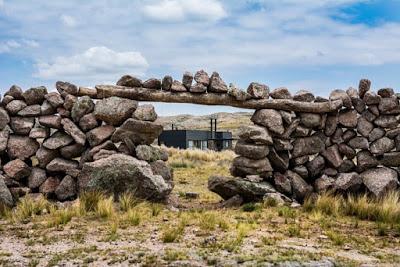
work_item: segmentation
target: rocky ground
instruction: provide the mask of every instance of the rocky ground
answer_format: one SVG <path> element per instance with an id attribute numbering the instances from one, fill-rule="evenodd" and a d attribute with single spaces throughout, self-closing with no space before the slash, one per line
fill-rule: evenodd
<path id="1" fill-rule="evenodd" d="M 227 175 L 229 166 L 234 154 L 230 152 L 217 153 L 195 152 L 184 152 L 173 150 L 169 161 L 175 173 L 174 205 L 153 204 L 145 202 L 128 204 L 126 200 L 112 206 L 105 198 L 98 203 L 95 212 L 82 212 L 82 201 L 73 203 L 69 208 L 51 209 L 45 204 L 36 211 L 44 214 L 31 217 L 21 213 L 30 209 L 27 201 L 12 214 L 8 213 L 0 220 L 0 266 L 6 266 L 208 266 L 361 266 L 397 266 L 400 262 L 400 226 L 396 224 L 379 223 L 346 216 L 329 215 L 323 210 L 276 206 L 271 201 L 260 204 L 247 204 L 238 208 L 219 208 L 220 197 L 207 190 L 207 179 L 212 174 Z"/>

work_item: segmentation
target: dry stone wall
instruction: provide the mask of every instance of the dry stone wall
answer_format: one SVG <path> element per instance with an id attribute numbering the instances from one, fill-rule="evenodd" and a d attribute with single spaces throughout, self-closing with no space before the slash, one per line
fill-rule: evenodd
<path id="1" fill-rule="evenodd" d="M 344 193 L 368 192 L 378 197 L 398 187 L 398 168 L 400 164 L 400 113 L 399 98 L 391 88 L 384 88 L 375 93 L 370 89 L 371 82 L 365 79 L 361 80 L 358 89 L 334 90 L 328 99 L 316 97 L 310 92 L 302 90 L 292 95 L 287 88 L 278 88 L 271 91 L 267 85 L 252 82 L 245 92 L 232 84 L 228 86 L 216 71 L 210 76 L 202 70 L 193 75 L 188 72 L 184 73 L 182 80 L 178 81 L 169 76 L 159 79 L 152 78 L 144 81 L 129 75 L 124 76 L 114 85 L 99 85 L 93 89 L 81 87 L 65 82 L 56 82 L 57 92 L 48 92 L 45 87 L 32 88 L 24 92 L 17 86 L 12 86 L 1 99 L 0 110 L 0 203 L 10 205 L 20 196 L 29 193 L 41 193 L 50 198 L 62 200 L 74 199 L 81 190 L 101 190 L 117 196 L 128 189 L 140 197 L 155 200 L 165 199 L 173 189 L 172 172 L 166 163 L 168 156 L 163 150 L 151 145 L 162 131 L 162 126 L 155 123 L 157 116 L 152 105 L 138 105 L 138 101 L 154 101 L 233 106 L 256 109 L 252 119 L 254 125 L 243 128 L 234 151 L 238 154 L 231 166 L 232 177 L 210 177 L 209 189 L 228 199 L 247 201 L 259 200 L 267 194 L 277 194 L 285 200 L 294 199 L 301 202 L 307 196 L 328 190 Z"/>

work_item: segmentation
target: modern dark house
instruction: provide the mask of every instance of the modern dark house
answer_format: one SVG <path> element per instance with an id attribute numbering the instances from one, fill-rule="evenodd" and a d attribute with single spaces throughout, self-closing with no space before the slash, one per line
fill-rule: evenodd
<path id="1" fill-rule="evenodd" d="M 217 123 L 216 119 L 210 119 L 210 130 L 178 130 L 172 124 L 172 130 L 164 130 L 158 138 L 158 145 L 164 145 L 168 147 L 173 147 L 183 149 L 196 149 L 194 148 L 205 150 L 209 149 L 219 151 L 226 149 L 232 149 L 232 133 L 227 131 L 217 131 Z"/>

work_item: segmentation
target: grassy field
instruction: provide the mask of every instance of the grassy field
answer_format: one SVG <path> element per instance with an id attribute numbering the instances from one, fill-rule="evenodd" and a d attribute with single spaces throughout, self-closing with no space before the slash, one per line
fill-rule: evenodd
<path id="1" fill-rule="evenodd" d="M 398 266 L 400 262 L 400 209 L 399 194 L 393 193 L 383 200 L 372 200 L 365 197 L 343 198 L 326 194 L 313 203 L 307 202 L 302 208 L 278 207 L 273 202 L 250 204 L 234 209 L 218 209 L 216 204 L 222 199 L 207 190 L 207 180 L 210 175 L 226 175 L 234 154 L 230 152 L 221 153 L 170 149 L 170 164 L 174 167 L 175 183 L 173 194 L 177 207 L 140 201 L 127 194 L 121 197 L 117 202 L 98 193 L 83 194 L 78 201 L 57 206 L 44 200 L 23 199 L 13 211 L 2 211 L 0 222 L 0 266 L 57 266 L 61 265 L 96 266 L 112 265 L 121 266 L 264 266 L 268 263 L 313 263 L 318 265 L 333 263 L 337 266 L 358 266 L 364 264 L 387 266 Z M 198 193 L 198 198 L 189 198 L 187 193 Z"/>

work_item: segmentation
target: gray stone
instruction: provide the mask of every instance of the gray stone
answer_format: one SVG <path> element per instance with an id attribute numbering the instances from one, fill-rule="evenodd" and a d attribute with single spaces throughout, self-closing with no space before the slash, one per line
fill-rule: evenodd
<path id="1" fill-rule="evenodd" d="M 359 174 L 355 172 L 350 172 L 352 173 L 340 173 L 335 181 L 334 188 L 339 191 L 346 192 L 357 192 L 357 191 L 361 186 L 363 182 L 362 178 Z"/>
<path id="2" fill-rule="evenodd" d="M 251 82 L 247 89 L 247 93 L 254 99 L 264 99 L 269 97 L 269 87 L 266 85 L 254 82 Z"/>
<path id="3" fill-rule="evenodd" d="M 46 171 L 43 169 L 35 167 L 36 168 L 32 168 L 31 172 L 28 178 L 28 187 L 32 189 L 36 189 L 40 187 L 44 182 L 47 178 Z"/>
<path id="4" fill-rule="evenodd" d="M 12 85 L 8 91 L 6 92 L 5 92 L 4 96 L 11 96 L 15 99 L 23 99 L 22 93 L 23 95 L 23 91 L 19 86 L 15 85 Z"/>
<path id="5" fill-rule="evenodd" d="M 309 174 L 308 169 L 304 166 L 297 166 L 293 168 L 292 171 L 296 173 L 302 177 L 303 179 L 307 179 L 309 178 Z"/>
<path id="6" fill-rule="evenodd" d="M 72 111 L 72 109 L 75 104 L 78 100 L 78 98 L 77 97 L 73 95 L 67 94 L 65 97 L 63 105 L 64 108 L 69 111 Z"/>
<path id="7" fill-rule="evenodd" d="M 6 175 L 11 178 L 15 180 L 21 180 L 21 179 L 29 176 L 30 174 L 30 167 L 23 161 L 19 159 L 15 159 L 6 163 L 3 167 L 3 169 Z"/>
<path id="8" fill-rule="evenodd" d="M 95 113 L 91 113 L 84 115 L 79 121 L 79 126 L 84 132 L 88 131 L 98 126 L 99 124 L 94 114 Z"/>
<path id="9" fill-rule="evenodd" d="M 8 95 L 4 96 L 0 103 L 1 104 L 4 106 L 5 106 L 13 100 L 15 99 L 11 96 L 6 96 Z"/>
<path id="10" fill-rule="evenodd" d="M 7 207 L 11 208 L 14 204 L 14 201 L 11 193 L 7 187 L 5 183 L 4 178 L 1 174 L 0 177 L 0 209 L 4 208 L 2 207 Z"/>
<path id="11" fill-rule="evenodd" d="M 235 153 L 242 156 L 253 159 L 260 159 L 264 158 L 268 155 L 269 151 L 269 147 L 266 145 L 259 145 L 252 143 L 247 143 L 241 140 L 239 140 L 236 145 L 235 148 Z"/>
<path id="12" fill-rule="evenodd" d="M 171 89 L 172 84 L 173 82 L 173 78 L 170 76 L 169 75 L 165 76 L 162 80 L 162 90 L 166 91 L 170 91 Z"/>
<path id="13" fill-rule="evenodd" d="M 40 115 L 41 113 L 41 106 L 39 105 L 29 105 L 31 106 L 27 106 L 21 110 L 17 113 L 19 116 L 30 117 L 35 117 Z"/>
<path id="14" fill-rule="evenodd" d="M 10 158 L 12 159 L 19 158 L 19 159 L 24 160 L 31 157 L 31 156 L 35 154 L 39 147 L 39 143 L 34 139 L 27 137 L 24 136 L 10 135 L 7 145 L 7 152 Z"/>
<path id="15" fill-rule="evenodd" d="M 312 186 L 308 185 L 303 178 L 302 178 L 296 173 L 288 170 L 285 174 L 289 179 L 291 182 L 292 192 L 293 198 L 294 198 L 298 201 L 302 202 L 305 198 L 311 194 L 313 190 Z"/>
<path id="16" fill-rule="evenodd" d="M 231 173 L 233 176 L 237 176 L 244 177 L 247 175 L 253 175 L 258 174 L 262 176 L 267 176 L 268 172 L 270 172 L 273 170 L 269 161 L 267 158 L 256 160 L 250 159 L 240 156 L 234 159 L 232 163 L 231 169 Z"/>
<path id="17" fill-rule="evenodd" d="M 285 130 L 283 126 L 283 123 L 281 114 L 277 111 L 273 109 L 260 109 L 262 110 L 257 110 L 253 115 L 251 119 L 254 123 L 260 125 L 264 126 L 268 128 L 269 132 L 276 134 L 281 135 L 283 134 Z"/>
<path id="18" fill-rule="evenodd" d="M 324 174 L 321 177 L 315 180 L 314 185 L 315 190 L 317 193 L 321 193 L 329 191 L 333 189 L 334 187 L 335 179 Z"/>
<path id="19" fill-rule="evenodd" d="M 294 137 L 306 137 L 310 135 L 311 129 L 304 127 L 300 125 L 298 126 L 297 126 L 294 132 Z"/>
<path id="20" fill-rule="evenodd" d="M 30 132 L 34 125 L 35 121 L 35 119 L 30 117 L 11 117 L 11 119 L 10 126 L 13 131 L 15 134 L 24 135 L 29 135 Z"/>
<path id="21" fill-rule="evenodd" d="M 343 127 L 350 128 L 355 128 L 357 125 L 357 112 L 354 110 L 341 110 L 339 114 L 338 121 Z"/>
<path id="22" fill-rule="evenodd" d="M 251 126 L 242 127 L 240 130 L 239 137 L 245 141 L 249 142 L 253 142 L 257 144 L 265 144 L 269 145 L 273 144 L 273 141 L 271 136 L 266 128 L 264 127 L 259 126 L 255 125 L 249 125 Z"/>
<path id="23" fill-rule="evenodd" d="M 359 95 L 357 89 L 353 88 L 354 87 L 349 87 L 346 91 L 347 94 L 352 100 L 355 99 L 359 98 Z"/>
<path id="24" fill-rule="evenodd" d="M 45 94 L 45 98 L 49 103 L 52 107 L 56 108 L 64 104 L 64 101 L 60 94 L 56 92 L 51 92 L 46 95 Z"/>
<path id="25" fill-rule="evenodd" d="M 376 158 L 374 158 L 370 152 L 365 150 L 357 153 L 357 170 L 358 172 L 362 172 L 368 169 L 376 167 L 379 163 Z"/>
<path id="26" fill-rule="evenodd" d="M 89 158 L 91 158 L 102 149 L 107 150 L 117 150 L 117 149 L 114 143 L 109 140 L 101 144 L 90 149 L 88 153 Z"/>
<path id="27" fill-rule="evenodd" d="M 135 144 L 152 144 L 156 138 L 160 135 L 163 129 L 163 126 L 155 123 L 143 121 L 133 119 L 129 119 L 124 122 L 122 126 L 116 130 L 112 136 L 112 141 L 116 143 L 122 141 L 126 143 L 127 139 L 128 140 Z"/>
<path id="28" fill-rule="evenodd" d="M 366 104 L 367 105 L 378 105 L 381 99 L 381 97 L 374 92 L 372 91 L 367 91 L 364 96 L 363 99 L 363 100 Z"/>
<path id="29" fill-rule="evenodd" d="M 73 138 L 76 143 L 83 145 L 85 145 L 86 140 L 86 136 L 79 128 L 79 127 L 74 124 L 71 120 L 67 118 L 63 118 L 61 121 L 61 123 L 63 126 L 64 131 Z"/>
<path id="30" fill-rule="evenodd" d="M 174 186 L 173 179 L 173 170 L 165 161 L 161 160 L 156 160 L 158 161 L 150 162 L 150 164 L 151 168 L 154 175 L 158 175 L 162 176 L 166 183 L 170 185 L 172 187 Z"/>
<path id="31" fill-rule="evenodd" d="M 319 155 L 312 160 L 308 162 L 307 162 L 306 166 L 310 175 L 312 178 L 316 177 L 321 174 L 325 167 L 325 158 L 320 155 Z"/>
<path id="32" fill-rule="evenodd" d="M 389 98 L 393 96 L 395 96 L 394 91 L 392 88 L 382 88 L 378 90 L 377 94 L 383 98 Z"/>
<path id="33" fill-rule="evenodd" d="M 251 98 L 251 97 L 247 92 L 240 89 L 233 84 L 231 83 L 229 86 L 228 95 L 232 96 L 233 97 L 238 101 L 245 101 Z"/>
<path id="34" fill-rule="evenodd" d="M 324 150 L 325 146 L 324 142 L 318 137 L 316 136 L 310 136 L 312 137 L 299 138 L 295 139 L 293 146 L 294 146 L 292 153 L 293 158 L 294 157 L 298 157 L 306 155 L 311 155 L 322 152 Z"/>
<path id="35" fill-rule="evenodd" d="M 60 116 L 56 115 L 45 115 L 47 116 L 43 116 L 39 117 L 39 122 L 42 126 L 56 129 L 60 129 L 62 128 L 61 119 L 62 119 Z"/>
<path id="36" fill-rule="evenodd" d="M 270 97 L 274 99 L 292 99 L 292 96 L 289 90 L 285 87 L 280 87 L 275 89 L 271 92 L 270 93 Z"/>
<path id="37" fill-rule="evenodd" d="M 357 136 L 357 134 L 354 130 L 350 129 L 348 129 L 343 133 L 342 137 L 344 142 L 347 142 Z"/>
<path id="38" fill-rule="evenodd" d="M 71 199 L 77 195 L 77 184 L 75 180 L 70 176 L 68 175 L 63 178 L 63 179 L 60 183 L 55 190 L 55 193 L 58 200 L 63 201 L 70 199 Z"/>
<path id="39" fill-rule="evenodd" d="M 375 141 L 384 136 L 385 136 L 385 131 L 383 129 L 379 128 L 374 128 L 370 133 L 368 136 L 369 143 L 370 142 L 371 142 Z M 390 137 L 388 138 L 394 138 L 392 137 L 388 136 Z"/>
<path id="40" fill-rule="evenodd" d="M 397 98 L 396 97 L 392 97 L 390 98 L 382 98 L 378 106 L 379 112 L 383 114 L 396 114 L 400 113 L 399 110 L 399 103 Z"/>
<path id="41" fill-rule="evenodd" d="M 210 82 L 209 76 L 208 76 L 207 72 L 203 71 L 205 70 L 199 70 L 201 71 L 197 71 L 194 77 L 194 80 L 198 83 L 205 85 L 207 88 Z"/>
<path id="42" fill-rule="evenodd" d="M 9 127 L 7 125 L 7 127 L 0 131 L 0 154 L 6 150 L 9 137 L 11 131 Z M 0 164 L 1 166 L 1 162 Z"/>
<path id="43" fill-rule="evenodd" d="M 170 193 L 173 187 L 165 181 L 162 176 L 153 174 L 151 167 L 147 162 L 138 160 L 130 156 L 122 154 L 114 154 L 107 158 L 98 160 L 94 162 L 84 164 L 81 172 L 78 178 L 80 192 L 85 191 L 101 191 L 117 197 L 125 192 L 131 192 L 137 197 L 145 199 L 156 200 L 165 199 Z"/>
<path id="44" fill-rule="evenodd" d="M 358 134 L 359 132 L 362 136 L 367 137 L 369 136 L 370 132 L 374 129 L 374 125 L 370 122 L 364 117 L 359 117 L 358 119 L 357 128 Z"/>
<path id="45" fill-rule="evenodd" d="M 379 163 L 382 165 L 389 167 L 400 167 L 400 152 L 391 152 L 389 153 L 384 153 L 382 158 L 380 159 Z"/>
<path id="46" fill-rule="evenodd" d="M 335 168 L 327 168 L 323 170 L 323 174 L 324 174 L 331 177 L 337 177 L 335 176 L 339 173 L 338 172 Z M 342 161 L 344 162 L 347 160 Z M 343 164 L 342 162 L 341 167 Z"/>
<path id="47" fill-rule="evenodd" d="M 362 178 L 363 182 L 370 192 L 376 197 L 381 197 L 387 192 L 391 190 L 395 190 L 398 185 L 398 175 L 396 171 L 392 169 L 385 167 L 380 168 L 370 169 L 360 174 Z"/>
<path id="48" fill-rule="evenodd" d="M 385 128 L 390 128 L 392 129 L 398 127 L 399 122 L 396 116 L 390 115 L 382 115 L 380 116 L 374 120 L 374 124 L 380 127 Z"/>
<path id="49" fill-rule="evenodd" d="M 333 114 L 335 115 L 328 115 L 326 120 L 324 133 L 325 133 L 326 136 L 329 136 L 333 135 L 337 128 L 338 121 L 338 117 L 337 114 Z"/>
<path id="50" fill-rule="evenodd" d="M 75 144 L 70 145 L 60 148 L 60 152 L 61 156 L 67 159 L 77 158 L 78 157 L 84 152 L 85 148 L 86 147 L 82 145 L 77 143 L 73 143 Z"/>
<path id="51" fill-rule="evenodd" d="M 52 172 L 64 172 L 64 173 L 69 169 L 74 169 L 78 168 L 78 162 L 73 160 L 69 160 L 61 158 L 55 158 L 46 166 L 46 170 Z"/>
<path id="52" fill-rule="evenodd" d="M 188 91 L 191 88 L 193 80 L 193 74 L 189 72 L 185 72 L 183 75 L 182 80 L 182 84 Z"/>
<path id="53" fill-rule="evenodd" d="M 172 92 L 178 92 L 176 93 L 182 92 L 186 92 L 187 90 L 180 81 L 174 80 L 172 83 L 170 90 Z"/>
<path id="54" fill-rule="evenodd" d="M 146 88 L 160 90 L 161 88 L 161 81 L 159 79 L 153 78 L 151 78 L 143 82 L 143 87 Z"/>
<path id="55" fill-rule="evenodd" d="M 45 168 L 47 164 L 51 162 L 54 159 L 59 156 L 58 150 L 54 150 L 48 149 L 42 146 L 42 147 L 39 148 L 36 153 L 36 158 L 38 159 L 39 165 L 41 168 Z"/>
<path id="56" fill-rule="evenodd" d="M 43 182 L 41 186 L 39 188 L 39 192 L 43 194 L 45 197 L 49 198 L 53 196 L 57 187 L 59 186 L 60 180 L 56 177 L 48 177 L 45 182 Z"/>
<path id="57" fill-rule="evenodd" d="M 343 132 L 342 128 L 337 128 L 333 135 L 330 138 L 331 142 L 336 144 L 340 144 L 340 143 L 344 142 L 343 136 Z"/>
<path id="58" fill-rule="evenodd" d="M 7 125 L 10 121 L 10 118 L 7 112 L 7 111 L 0 107 L 0 130 L 3 130 Z"/>
<path id="59" fill-rule="evenodd" d="M 344 143 L 340 143 L 342 144 L 338 144 L 338 148 L 340 153 L 347 157 L 349 159 L 353 159 L 356 155 L 356 150 Z"/>
<path id="60" fill-rule="evenodd" d="M 189 90 L 192 93 L 205 93 L 207 91 L 207 87 L 204 85 L 200 83 L 195 83 L 197 84 L 192 85 Z"/>
<path id="61" fill-rule="evenodd" d="M 301 122 L 305 127 L 310 128 L 315 128 L 320 127 L 322 122 L 322 118 L 320 114 L 314 113 L 300 113 L 300 116 Z"/>
<path id="62" fill-rule="evenodd" d="M 361 114 L 365 111 L 366 107 L 366 105 L 364 101 L 362 99 L 358 98 L 353 98 L 352 101 L 353 106 L 356 111 Z"/>
<path id="63" fill-rule="evenodd" d="M 136 157 L 140 160 L 144 160 L 150 162 L 161 160 L 166 161 L 168 158 L 168 152 L 162 149 L 148 145 L 138 145 L 136 148 Z"/>
<path id="64" fill-rule="evenodd" d="M 71 95 L 76 95 L 78 94 L 78 90 L 77 86 L 68 82 L 57 81 L 56 84 L 56 88 L 58 92 L 62 95 L 70 94 Z"/>
<path id="65" fill-rule="evenodd" d="M 41 110 L 40 113 L 42 116 L 47 115 L 51 115 L 56 113 L 56 109 L 52 107 L 48 101 L 46 100 L 45 100 L 40 107 Z"/>
<path id="66" fill-rule="evenodd" d="M 48 138 L 44 140 L 43 145 L 46 148 L 55 150 L 68 145 L 72 143 L 73 142 L 73 138 L 66 134 L 66 133 L 58 131 L 53 134 Z"/>
<path id="67" fill-rule="evenodd" d="M 341 164 L 337 169 L 339 172 L 344 173 L 350 172 L 356 169 L 356 167 L 353 161 L 352 160 L 346 159 L 347 160 L 343 160 Z"/>
<path id="68" fill-rule="evenodd" d="M 367 149 L 369 148 L 369 144 L 367 139 L 364 137 L 360 137 L 359 136 L 352 138 L 348 143 L 348 145 L 355 149 Z"/>
<path id="69" fill-rule="evenodd" d="M 11 115 L 15 115 L 20 111 L 24 109 L 28 105 L 22 100 L 12 100 L 12 101 L 8 103 L 5 107 L 5 108 Z"/>
<path id="70" fill-rule="evenodd" d="M 279 151 L 275 151 L 275 149 L 271 149 L 270 153 L 268 154 L 268 158 L 274 170 L 281 171 L 283 172 L 287 170 L 289 166 L 289 156 L 288 152 Z"/>
<path id="71" fill-rule="evenodd" d="M 359 83 L 359 94 L 360 98 L 363 98 L 366 92 L 370 90 L 371 85 L 371 81 L 367 79 L 361 79 Z"/>
<path id="72" fill-rule="evenodd" d="M 116 84 L 120 86 L 133 87 L 142 87 L 142 82 L 140 79 L 130 75 L 124 75 L 118 80 Z"/>
<path id="73" fill-rule="evenodd" d="M 288 151 L 293 149 L 293 145 L 292 144 L 289 140 L 278 138 L 274 138 L 274 148 L 278 151 Z"/>
<path id="74" fill-rule="evenodd" d="M 22 95 L 25 101 L 28 105 L 41 104 L 42 104 L 45 99 L 45 95 L 47 94 L 47 90 L 46 87 L 42 86 L 39 87 L 31 88 L 24 92 Z"/>
<path id="75" fill-rule="evenodd" d="M 147 121 L 154 122 L 157 118 L 158 117 L 156 113 L 153 105 L 149 104 L 143 104 L 145 105 L 140 105 L 135 111 L 133 114 L 133 118 L 137 120 Z"/>
<path id="76" fill-rule="evenodd" d="M 290 196 L 292 193 L 291 181 L 290 181 L 289 177 L 281 173 L 277 172 L 275 172 L 273 176 L 274 182 L 274 184 L 277 190 L 282 193 Z"/>
<path id="77" fill-rule="evenodd" d="M 33 128 L 32 128 L 29 134 L 30 139 L 31 138 L 38 139 L 43 139 L 49 137 L 50 133 L 50 132 L 49 128 L 37 127 Z"/>
<path id="78" fill-rule="evenodd" d="M 395 146 L 395 144 L 394 140 L 390 139 L 387 137 L 383 137 L 371 143 L 370 148 L 371 153 L 379 155 L 381 155 L 384 153 L 391 151 Z"/>
<path id="79" fill-rule="evenodd" d="M 133 100 L 126 99 L 117 97 L 110 97 L 105 99 L 98 101 L 95 106 L 94 114 L 96 118 L 103 121 L 107 123 L 115 126 L 119 125 L 132 116 L 133 112 L 137 109 L 137 102 Z"/>
<path id="80" fill-rule="evenodd" d="M 362 114 L 362 116 L 366 118 L 368 121 L 373 122 L 377 117 L 377 116 L 373 114 L 370 110 L 365 110 Z"/>
<path id="81" fill-rule="evenodd" d="M 400 127 L 398 128 L 392 129 L 387 131 L 386 134 L 386 136 L 390 138 L 394 138 L 399 135 L 400 135 Z M 382 134 L 381 138 L 383 136 Z"/>
<path id="82" fill-rule="evenodd" d="M 333 167 L 337 168 L 342 164 L 343 160 L 342 156 L 340 155 L 339 150 L 337 145 L 334 145 L 329 147 L 320 154 L 328 161 L 326 162 L 330 163 Z"/>
<path id="83" fill-rule="evenodd" d="M 256 183 L 252 182 L 239 178 L 235 177 L 231 177 L 211 176 L 208 181 L 208 189 L 213 192 L 219 195 L 226 200 L 237 195 L 241 196 L 245 202 L 257 201 L 262 200 L 266 193 L 272 193 L 276 192 L 272 185 L 266 182 Z"/>
<path id="84" fill-rule="evenodd" d="M 293 97 L 293 100 L 297 101 L 306 102 L 313 102 L 315 100 L 315 96 L 310 92 L 306 90 L 301 90 L 297 92 L 296 93 Z"/>
<path id="85" fill-rule="evenodd" d="M 94 111 L 95 105 L 92 99 L 88 96 L 85 96 L 81 97 L 76 101 L 72 107 L 71 112 L 71 116 L 74 122 L 78 123 L 83 116 L 92 112 Z"/>
<path id="86" fill-rule="evenodd" d="M 117 152 L 113 150 L 108 150 L 102 149 L 94 155 L 93 158 L 94 161 L 101 159 L 106 158 L 117 153 Z"/>
<path id="87" fill-rule="evenodd" d="M 210 78 L 210 84 L 208 90 L 209 92 L 220 93 L 227 93 L 228 91 L 228 87 L 225 82 L 221 79 L 220 75 L 216 72 L 213 72 Z"/>
<path id="88" fill-rule="evenodd" d="M 342 100 L 343 104 L 343 106 L 349 109 L 352 108 L 352 102 L 350 97 L 346 92 L 346 91 L 340 89 L 336 89 L 331 92 L 330 95 L 329 99 L 332 101 L 337 100 Z"/>
<path id="89" fill-rule="evenodd" d="M 111 137 L 115 130 L 116 129 L 112 126 L 110 125 L 104 125 L 93 129 L 86 133 L 86 136 L 89 143 L 91 147 L 97 146 L 98 145 L 102 143 Z"/>
<path id="90" fill-rule="evenodd" d="M 232 197 L 219 203 L 218 207 L 223 208 L 229 208 L 240 207 L 243 203 L 244 202 L 243 198 L 239 195 L 236 195 Z"/>

